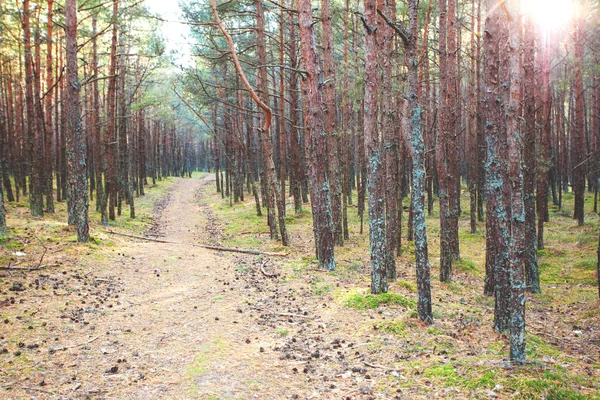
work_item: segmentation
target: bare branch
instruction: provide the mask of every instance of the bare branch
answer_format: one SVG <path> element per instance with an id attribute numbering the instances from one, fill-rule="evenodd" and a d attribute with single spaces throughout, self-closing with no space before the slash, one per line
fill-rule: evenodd
<path id="1" fill-rule="evenodd" d="M 401 24 L 397 23 L 395 23 L 388 18 L 380 9 L 377 9 L 377 12 L 384 20 L 401 38 L 405 46 L 408 46 L 410 42 L 410 38 L 408 32 L 403 28 Z"/>

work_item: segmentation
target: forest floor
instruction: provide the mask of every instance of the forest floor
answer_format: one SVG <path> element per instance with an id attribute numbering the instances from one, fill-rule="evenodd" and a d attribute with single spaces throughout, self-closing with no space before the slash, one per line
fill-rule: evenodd
<path id="1" fill-rule="evenodd" d="M 8 204 L 9 239 L 0 247 L 0 365 L 0 399 L 66 399 L 70 398 L 119 399 L 312 399 L 521 398 L 576 399 L 600 398 L 600 313 L 595 274 L 598 217 L 588 215 L 589 224 L 579 228 L 568 216 L 569 194 L 562 211 L 553 206 L 546 249 L 539 251 L 543 293 L 530 296 L 527 305 L 527 366 L 511 366 L 508 362 L 508 339 L 492 330 L 494 300 L 483 295 L 484 234 L 468 234 L 468 220 L 461 221 L 461 261 L 455 266 L 452 284 L 438 282 L 438 220 L 435 216 L 428 217 L 435 323 L 428 327 L 416 319 L 413 245 L 405 243 L 405 254 L 397 259 L 399 277 L 387 295 L 369 296 L 368 236 L 357 234 L 360 224 L 351 207 L 350 240 L 337 251 L 338 268 L 332 273 L 319 270 L 313 256 L 310 210 L 296 216 L 288 204 L 288 227 L 293 245 L 288 249 L 269 239 L 264 217 L 255 217 L 253 199 L 232 205 L 215 192 L 213 175 L 203 174 L 190 179 L 165 179 L 136 202 L 137 220 L 121 217 L 108 230 L 172 242 L 160 243 L 113 235 L 94 222 L 92 244 L 76 244 L 74 232 L 65 225 L 64 203 L 56 215 L 37 220 L 29 216 L 26 202 Z M 189 243 L 213 244 L 286 253 L 286 257 L 268 257 L 208 250 Z"/>

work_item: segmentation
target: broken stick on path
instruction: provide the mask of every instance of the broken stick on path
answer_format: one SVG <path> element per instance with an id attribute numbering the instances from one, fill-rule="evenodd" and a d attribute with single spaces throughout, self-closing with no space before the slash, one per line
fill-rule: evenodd
<path id="1" fill-rule="evenodd" d="M 214 245 L 203 244 L 183 242 L 179 242 L 156 239 L 140 236 L 117 232 L 110 230 L 106 230 L 105 232 L 110 234 L 145 240 L 160 243 L 183 245 L 187 245 L 191 246 L 204 248 L 217 251 L 234 252 L 248 254 L 258 255 L 273 256 L 277 256 L 282 257 L 287 256 L 287 253 L 269 252 L 265 252 L 257 250 L 233 248 Z"/>

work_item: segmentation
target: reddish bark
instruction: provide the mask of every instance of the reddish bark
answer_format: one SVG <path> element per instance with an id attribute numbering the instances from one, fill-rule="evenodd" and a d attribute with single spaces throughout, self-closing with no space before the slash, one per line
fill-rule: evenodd
<path id="1" fill-rule="evenodd" d="M 107 130 L 105 140 L 106 165 L 105 178 L 106 195 L 108 199 L 108 212 L 110 221 L 116 218 L 115 211 L 117 196 L 118 186 L 116 164 L 116 154 L 117 150 L 116 145 L 116 91 L 117 51 L 117 37 L 119 0 L 113 0 L 112 17 L 112 27 L 111 46 L 109 58 L 109 65 L 108 88 L 106 99 Z"/>
<path id="2" fill-rule="evenodd" d="M 351 152 L 350 147 L 351 136 L 349 130 L 349 124 L 348 119 L 352 116 L 351 101 L 348 91 L 349 91 L 348 72 L 349 67 L 348 62 L 349 40 L 349 0 L 345 0 L 343 38 L 343 88 L 341 97 L 342 129 L 341 163 L 342 175 L 342 214 L 343 236 L 345 240 L 349 239 L 348 220 L 348 204 L 352 204 L 352 194 L 351 175 L 352 163 L 350 157 Z"/>
<path id="3" fill-rule="evenodd" d="M 418 97 L 423 105 L 422 131 L 425 143 L 425 157 L 426 179 L 427 203 L 427 211 L 429 216 L 433 215 L 434 200 L 434 192 L 433 188 L 436 171 L 435 150 L 434 152 L 436 128 L 430 129 L 431 122 L 435 117 L 434 107 L 432 103 L 429 61 L 429 28 L 433 1 L 429 1 L 425 17 L 421 47 L 421 61 L 419 71 L 419 76 Z"/>
<path id="4" fill-rule="evenodd" d="M 477 230 L 477 198 L 478 170 L 477 159 L 478 151 L 477 134 L 479 127 L 477 124 L 477 112 L 476 93 L 478 88 L 476 78 L 476 51 L 477 47 L 476 43 L 475 6 L 475 0 L 471 0 L 471 35 L 470 46 L 471 56 L 470 67 L 469 118 L 469 135 L 468 137 L 470 145 L 468 149 L 469 153 L 469 170 L 468 177 L 470 200 L 470 230 L 473 235 Z"/>
<path id="5" fill-rule="evenodd" d="M 307 73 L 302 82 L 306 152 L 308 168 L 309 183 L 311 195 L 311 205 L 313 213 L 313 225 L 317 254 L 321 268 L 331 270 L 335 269 L 334 246 L 335 235 L 333 224 L 329 181 L 326 167 L 323 162 L 327 155 L 327 150 L 323 111 L 323 92 L 319 81 L 321 74 L 320 67 L 317 61 L 317 55 L 313 31 L 313 24 L 310 0 L 297 0 L 298 17 L 303 64 Z"/>
<path id="6" fill-rule="evenodd" d="M 299 116 L 298 112 L 299 106 L 298 91 L 298 73 L 293 69 L 290 73 L 289 86 L 290 108 L 290 123 L 291 127 L 290 142 L 291 174 L 291 189 L 294 199 L 294 208 L 296 215 L 302 212 L 302 188 L 305 177 L 301 155 L 301 142 L 298 129 L 299 123 Z M 293 15 L 289 16 L 289 59 L 290 64 L 294 69 L 298 67 L 297 51 L 296 44 L 296 26 L 293 20 Z M 293 0 L 289 1 L 293 4 Z"/>
<path id="7" fill-rule="evenodd" d="M 46 89 L 47 91 L 45 101 L 45 163 L 44 167 L 45 171 L 45 178 L 46 208 L 48 213 L 54 213 L 53 180 L 53 155 L 54 153 L 52 148 L 53 130 L 52 116 L 53 98 L 52 82 L 53 78 L 53 0 L 47 0 L 47 9 L 46 50 Z"/>
<path id="8" fill-rule="evenodd" d="M 30 21 L 31 17 L 30 0 L 23 0 L 23 12 L 22 23 L 24 43 L 25 69 L 25 99 L 27 115 L 26 120 L 29 156 L 30 174 L 30 207 L 31 215 L 35 217 L 39 217 L 43 216 L 43 205 L 42 192 L 43 187 L 42 174 L 40 166 L 43 161 L 41 142 L 43 138 L 36 110 L 34 96 L 34 67 L 31 40 L 31 28 Z"/>
<path id="9" fill-rule="evenodd" d="M 280 181 L 279 185 L 280 189 L 280 198 L 284 203 L 283 211 L 285 216 L 286 183 L 286 169 L 287 161 L 286 140 L 285 117 L 285 95 L 284 72 L 284 30 L 285 24 L 284 11 L 282 7 L 280 13 L 279 60 L 280 64 L 279 73 L 279 93 L 280 97 L 279 102 L 279 136 L 280 162 L 279 169 Z M 281 5 L 284 6 L 284 0 L 281 0 Z"/>
<path id="10" fill-rule="evenodd" d="M 90 111 L 90 131 L 94 144 L 94 154 L 93 152 L 96 180 L 96 200 L 98 205 L 97 209 L 101 214 L 101 224 L 108 225 L 107 201 L 104 182 L 103 179 L 106 168 L 106 162 L 103 156 L 105 153 L 105 141 L 103 138 L 103 131 L 99 125 L 99 112 L 100 108 L 98 80 L 98 54 L 96 33 L 97 27 L 97 19 L 93 15 L 92 22 L 92 33 L 94 36 L 92 40 L 92 58 L 91 63 L 93 84 L 91 91 L 92 103 L 92 107 Z"/>

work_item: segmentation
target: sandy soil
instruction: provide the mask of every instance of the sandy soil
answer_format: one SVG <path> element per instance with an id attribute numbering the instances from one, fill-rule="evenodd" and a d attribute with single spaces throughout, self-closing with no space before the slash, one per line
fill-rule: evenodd
<path id="1" fill-rule="evenodd" d="M 24 273 L 12 272 L 2 277 L 4 301 L 0 301 L 0 386 L 0 399 L 329 399 L 504 398 L 489 388 L 470 390 L 451 385 L 437 388 L 425 367 L 450 365 L 451 377 L 467 375 L 474 366 L 509 376 L 513 371 L 504 368 L 500 348 L 505 341 L 491 328 L 493 304 L 480 295 L 482 283 L 468 274 L 456 272 L 456 285 L 442 293 L 436 288 L 433 294 L 436 301 L 456 308 L 457 319 L 441 318 L 430 328 L 419 324 L 407 307 L 397 306 L 359 311 L 347 308 L 332 294 L 367 287 L 368 270 L 356 270 L 350 278 L 305 267 L 297 268 L 274 258 L 214 251 L 188 245 L 192 243 L 221 243 L 224 237 L 223 223 L 203 201 L 206 192 L 214 189 L 211 175 L 200 179 L 180 179 L 156 205 L 154 222 L 146 236 L 181 244 L 163 243 L 121 238 L 115 247 L 106 246 L 71 260 L 64 255 L 61 268 Z M 586 327 L 573 339 L 567 311 L 551 315 L 534 304 L 529 323 L 533 330 L 556 346 L 580 358 L 585 367 L 583 373 L 596 380 L 597 335 L 592 327 Z M 399 275 L 407 279 L 394 284 L 393 292 L 412 299 L 414 274 L 408 263 L 399 267 Z M 388 331 L 405 327 L 419 332 L 418 338 Z M 474 312 L 468 310 L 475 298 L 484 303 Z M 544 357 L 544 363 L 554 364 L 553 359 Z"/>
<path id="2" fill-rule="evenodd" d="M 15 321 L 8 319 L 7 325 L 32 323 L 16 347 L 21 348 L 0 371 L 0 380 L 4 398 L 15 399 L 34 398 L 176 399 L 201 398 L 306 398 L 312 391 L 307 374 L 301 372 L 307 363 L 295 356 L 279 357 L 280 345 L 297 340 L 275 329 L 277 318 L 291 324 L 304 324 L 316 318 L 306 307 L 291 309 L 299 314 L 277 310 L 290 302 L 275 300 L 281 296 L 276 280 L 260 272 L 261 257 L 218 252 L 188 245 L 148 242 L 132 239 L 122 248 L 113 248 L 107 260 L 85 262 L 62 275 L 69 278 L 59 280 L 61 273 L 40 274 L 54 284 L 51 289 L 43 283 L 35 287 L 44 293 L 15 306 L 14 314 L 25 316 Z M 201 203 L 204 189 L 212 182 L 207 179 L 181 179 L 156 207 L 157 214 L 149 236 L 173 242 L 192 243 L 218 242 L 221 234 L 219 224 L 208 207 Z M 6 351 L 12 350 L 11 343 L 20 339 L 3 337 Z M 13 280 L 32 279 L 14 275 Z"/>

